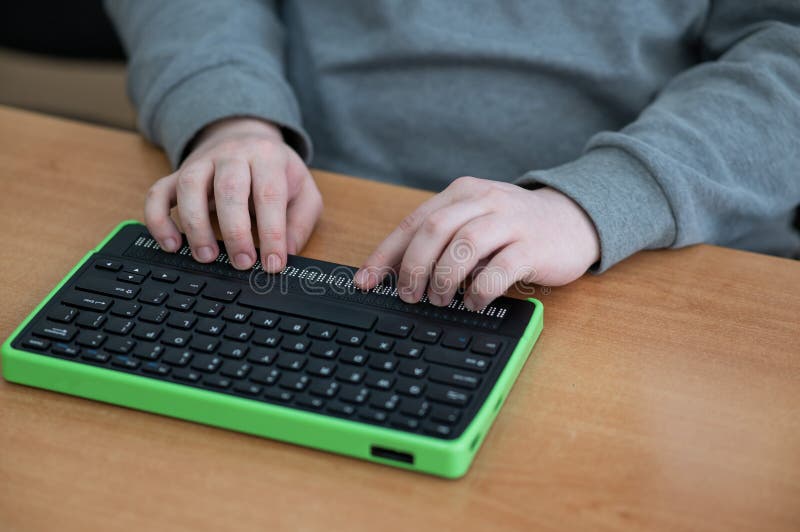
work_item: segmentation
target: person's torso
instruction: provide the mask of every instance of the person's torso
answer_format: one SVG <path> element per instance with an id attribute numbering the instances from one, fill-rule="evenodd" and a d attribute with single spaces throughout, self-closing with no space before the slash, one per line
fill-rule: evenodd
<path id="1" fill-rule="evenodd" d="M 304 123 L 315 145 L 314 166 L 356 175 L 438 190 L 461 174 L 510 181 L 528 170 L 553 167 L 578 157 L 588 139 L 597 132 L 618 129 L 634 120 L 670 78 L 699 61 L 697 39 L 708 8 L 707 2 L 684 0 L 622 0 L 610 2 L 522 0 L 445 2 L 422 0 L 305 0 L 283 3 L 282 13 L 287 29 L 287 74 L 299 100 Z"/>

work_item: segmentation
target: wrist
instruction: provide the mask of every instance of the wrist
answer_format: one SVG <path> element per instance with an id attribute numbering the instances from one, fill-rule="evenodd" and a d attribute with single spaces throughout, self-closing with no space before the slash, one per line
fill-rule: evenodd
<path id="1" fill-rule="evenodd" d="M 214 139 L 245 136 L 256 136 L 270 139 L 277 142 L 284 142 L 281 130 L 277 125 L 263 119 L 247 117 L 230 117 L 221 119 L 211 123 L 202 129 L 195 138 L 193 149 L 196 149 L 203 144 Z"/>
<path id="2" fill-rule="evenodd" d="M 586 265 L 587 269 L 599 261 L 601 252 L 599 235 L 593 221 L 584 209 L 570 197 L 555 189 L 548 187 L 544 187 L 535 191 L 545 200 L 556 206 L 562 214 L 561 222 L 567 230 L 566 235 L 574 245 L 574 249 L 579 251 L 581 259 Z"/>

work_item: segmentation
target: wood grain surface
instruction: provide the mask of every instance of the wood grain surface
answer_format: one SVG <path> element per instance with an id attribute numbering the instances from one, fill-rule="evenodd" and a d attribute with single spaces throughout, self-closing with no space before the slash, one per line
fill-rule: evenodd
<path id="1" fill-rule="evenodd" d="M 639 254 L 600 276 L 587 276 L 569 286 L 537 294 L 545 306 L 545 330 L 466 478 L 448 481 L 290 445 L 0 381 L 0 529 L 5 530 L 394 530 L 800 530 L 800 266 L 797 262 L 709 246 Z M 141 218 L 144 192 L 168 167 L 163 154 L 136 135 L 0 107 L 0 335 L 4 339 L 77 260 L 123 218 Z M 326 205 L 324 216 L 303 255 L 357 266 L 395 224 L 430 193 L 315 171 Z"/>

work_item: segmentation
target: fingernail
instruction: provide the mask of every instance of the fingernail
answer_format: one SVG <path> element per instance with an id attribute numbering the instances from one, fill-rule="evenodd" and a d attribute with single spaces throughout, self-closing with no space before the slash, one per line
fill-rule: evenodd
<path id="1" fill-rule="evenodd" d="M 208 246 L 204 246 L 197 249 L 195 253 L 198 259 L 202 262 L 208 262 L 214 259 L 214 253 L 212 248 Z"/>
<path id="2" fill-rule="evenodd" d="M 442 297 L 438 294 L 433 293 L 429 291 L 428 294 L 428 298 L 430 303 L 436 306 L 441 306 L 442 304 Z"/>
<path id="3" fill-rule="evenodd" d="M 238 268 L 243 269 L 249 268 L 252 266 L 253 262 L 252 258 L 247 254 L 241 253 L 236 255 L 235 260 L 235 264 Z"/>
<path id="4" fill-rule="evenodd" d="M 367 275 L 365 270 L 361 269 L 359 269 L 355 274 L 353 279 L 355 284 L 359 286 L 363 286 L 366 284 L 367 280 Z"/>
<path id="5" fill-rule="evenodd" d="M 278 254 L 270 254 L 267 258 L 266 265 L 268 271 L 273 272 L 277 272 L 282 269 L 281 264 L 281 260 Z"/>

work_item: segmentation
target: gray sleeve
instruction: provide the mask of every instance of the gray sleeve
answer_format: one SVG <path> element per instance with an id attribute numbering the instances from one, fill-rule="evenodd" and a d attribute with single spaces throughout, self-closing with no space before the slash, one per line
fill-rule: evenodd
<path id="1" fill-rule="evenodd" d="M 754 227 L 787 213 L 800 202 L 800 22 L 800 3 L 795 0 L 719 0 L 712 3 L 701 39 L 705 61 L 673 78 L 634 122 L 617 132 L 601 132 L 590 139 L 581 158 L 549 170 L 528 172 L 517 181 L 522 186 L 546 185 L 564 192 L 584 208 L 595 224 L 601 241 L 601 260 L 593 269 L 601 272 L 639 250 L 668 247 L 679 247 L 701 242 L 730 243 Z"/>
<path id="2" fill-rule="evenodd" d="M 284 31 L 274 1 L 256 0 L 168 0 L 106 0 L 105 6 L 121 37 L 129 57 L 129 94 L 138 111 L 138 125 L 144 136 L 165 149 L 173 165 L 178 166 L 189 143 L 203 127 L 218 119 L 235 116 L 259 117 L 282 126 L 287 142 L 295 148 L 307 162 L 311 156 L 311 142 L 301 125 L 300 111 L 295 97 L 284 75 Z"/>

